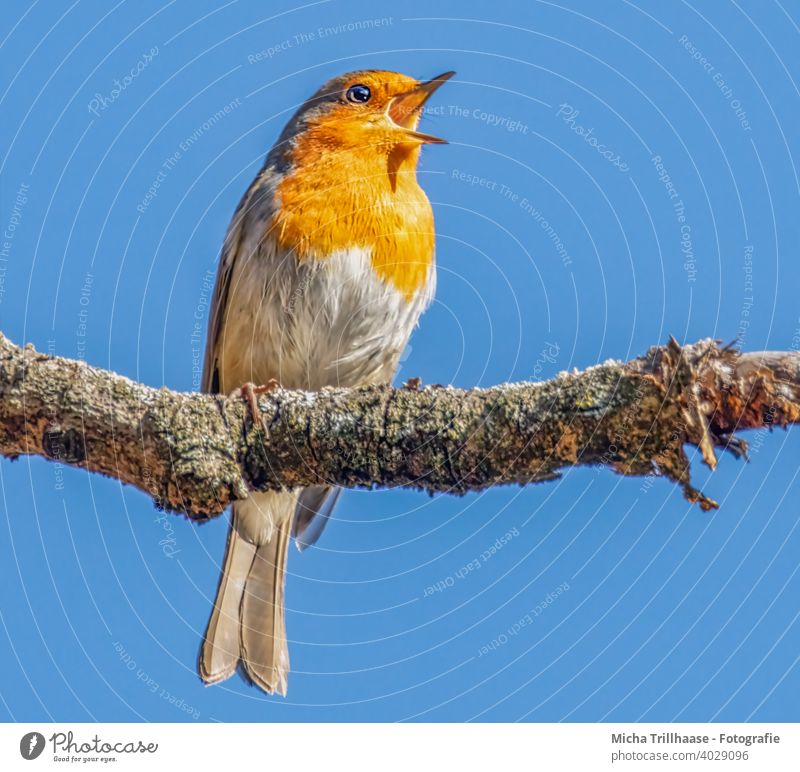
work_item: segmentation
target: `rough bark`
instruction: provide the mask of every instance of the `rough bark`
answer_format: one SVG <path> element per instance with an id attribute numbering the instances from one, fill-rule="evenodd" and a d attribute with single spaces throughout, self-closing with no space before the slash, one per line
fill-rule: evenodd
<path id="1" fill-rule="evenodd" d="M 716 447 L 746 456 L 746 443 L 733 436 L 734 431 L 800 422 L 800 354 L 796 352 L 739 353 L 710 339 L 682 347 L 674 340 L 630 362 L 609 361 L 581 372 L 562 373 L 547 382 L 503 384 L 487 389 L 464 390 L 436 385 L 422 388 L 416 378 L 401 388 L 326 389 L 317 394 L 273 388 L 257 398 L 263 424 L 252 418 L 246 399 L 158 390 L 80 362 L 40 354 L 31 347 L 19 348 L 0 334 L 0 453 L 11 458 L 28 453 L 114 477 L 145 491 L 159 507 L 201 519 L 218 514 L 234 499 L 246 497 L 251 490 L 327 482 L 349 487 L 403 486 L 435 492 L 462 493 L 500 484 L 525 484 L 555 479 L 561 469 L 579 465 L 605 465 L 624 475 L 660 475 L 681 484 L 686 497 L 707 509 L 717 505 L 692 487 L 685 443 L 700 447 L 704 461 L 714 468 Z"/>

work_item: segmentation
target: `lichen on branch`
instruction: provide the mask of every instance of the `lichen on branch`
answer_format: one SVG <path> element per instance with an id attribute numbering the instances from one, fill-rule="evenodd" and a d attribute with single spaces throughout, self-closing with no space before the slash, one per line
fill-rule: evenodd
<path id="1" fill-rule="evenodd" d="M 698 446 L 706 463 L 714 468 L 718 448 L 746 457 L 746 443 L 733 433 L 752 428 L 784 426 L 800 421 L 800 354 L 796 352 L 740 353 L 708 339 L 682 347 L 674 339 L 629 362 L 609 361 L 581 372 L 563 373 L 546 382 L 510 383 L 483 389 L 460 389 L 438 385 L 422 387 L 416 378 L 401 387 L 328 388 L 316 393 L 272 388 L 258 398 L 259 420 L 253 420 L 247 402 L 235 394 L 228 397 L 182 393 L 148 387 L 111 372 L 16 346 L 0 334 L 0 453 L 10 458 L 29 453 L 114 477 L 147 493 L 162 508 L 204 520 L 254 490 L 325 483 L 351 487 L 402 486 L 434 492 L 462 493 L 502 484 L 525 484 L 555 479 L 565 467 L 602 464 L 623 475 L 659 475 L 680 484 L 687 498 L 707 509 L 717 504 L 692 487 L 685 444 Z"/>

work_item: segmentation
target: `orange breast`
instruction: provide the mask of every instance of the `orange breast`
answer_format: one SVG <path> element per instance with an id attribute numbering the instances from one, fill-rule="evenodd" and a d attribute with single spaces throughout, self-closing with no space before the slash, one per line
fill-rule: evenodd
<path id="1" fill-rule="evenodd" d="M 372 266 L 377 275 L 394 286 L 409 300 L 426 282 L 434 255 L 434 225 L 430 203 L 417 182 L 415 172 L 418 149 L 396 149 L 391 155 L 331 149 L 299 138 L 290 155 L 291 169 L 277 186 L 277 209 L 271 226 L 281 246 L 295 253 L 299 260 L 324 259 L 337 251 L 352 247 L 370 248 Z"/>

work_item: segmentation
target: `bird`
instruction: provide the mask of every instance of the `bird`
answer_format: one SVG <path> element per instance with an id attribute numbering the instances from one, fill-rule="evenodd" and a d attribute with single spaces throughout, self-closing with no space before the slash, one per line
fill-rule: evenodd
<path id="1" fill-rule="evenodd" d="M 417 129 L 427 100 L 454 72 L 446 72 L 427 81 L 385 70 L 362 70 L 333 77 L 299 107 L 285 127 L 234 212 L 223 243 L 210 309 L 202 385 L 203 392 L 242 396 L 257 416 L 257 384 L 316 391 L 328 386 L 351 387 L 390 383 L 414 327 L 434 297 L 436 279 L 433 209 L 415 174 L 422 146 L 447 142 Z M 269 694 L 287 695 L 289 664 L 284 607 L 286 560 L 292 537 L 301 550 L 317 542 L 342 490 L 323 481 L 302 489 L 256 492 L 233 504 L 225 555 L 215 602 L 200 651 L 198 667 L 201 680 L 209 685 L 229 678 L 237 669 L 247 681 Z"/>

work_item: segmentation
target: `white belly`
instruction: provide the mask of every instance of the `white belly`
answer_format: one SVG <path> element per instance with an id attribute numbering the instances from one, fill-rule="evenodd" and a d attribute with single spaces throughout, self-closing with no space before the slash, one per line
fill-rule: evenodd
<path id="1" fill-rule="evenodd" d="M 317 390 L 326 385 L 351 386 L 390 381 L 399 358 L 420 315 L 432 298 L 435 284 L 435 268 L 432 262 L 427 284 L 409 301 L 389 283 L 381 280 L 372 272 L 367 249 L 353 248 L 337 253 L 322 261 L 299 263 L 293 255 L 268 254 L 267 245 L 262 243 L 255 253 L 243 249 L 239 255 L 251 254 L 252 258 L 240 260 L 232 277 L 220 361 L 226 391 L 245 382 L 262 383 L 274 378 L 286 387 Z"/>

